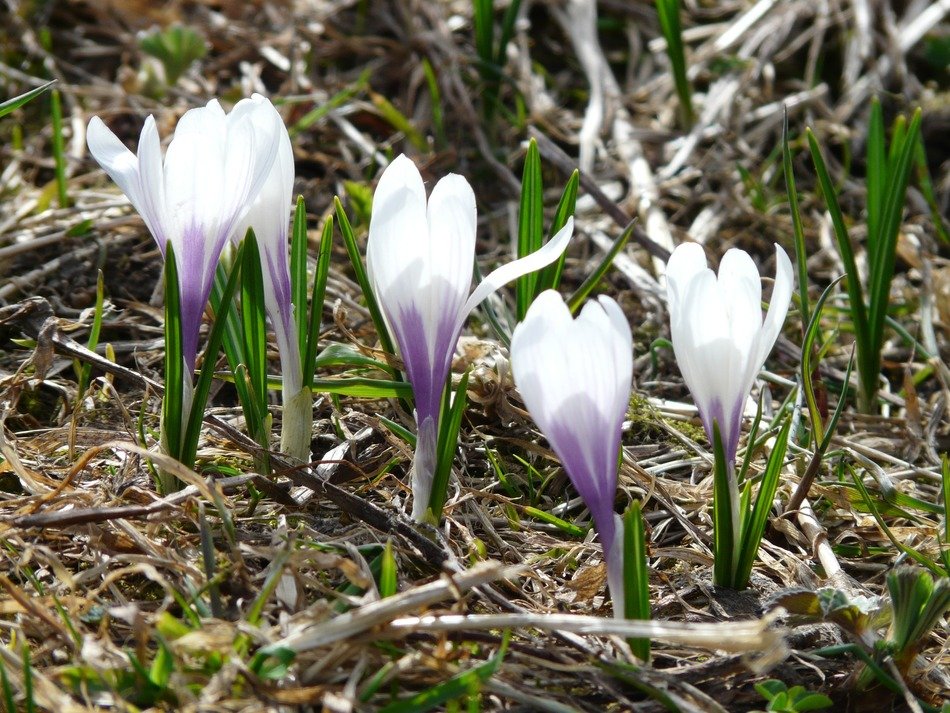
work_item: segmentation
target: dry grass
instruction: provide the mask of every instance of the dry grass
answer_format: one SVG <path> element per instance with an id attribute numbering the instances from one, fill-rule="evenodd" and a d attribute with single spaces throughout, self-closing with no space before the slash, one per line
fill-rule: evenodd
<path id="1" fill-rule="evenodd" d="M 711 585 L 711 457 L 670 351 L 650 345 L 667 334 L 662 257 L 683 239 L 704 243 L 713 258 L 736 245 L 756 255 L 766 276 L 774 240 L 793 249 L 779 153 L 784 106 L 796 148 L 807 124 L 822 138 L 842 188 L 842 203 L 861 236 L 862 164 L 869 96 L 882 91 L 889 114 L 920 104 L 938 208 L 950 206 L 948 75 L 927 54 L 947 48 L 946 3 L 777 0 L 688 6 L 685 30 L 699 119 L 687 134 L 678 129 L 675 93 L 653 5 L 613 1 L 589 2 L 526 2 L 509 49 L 500 111 L 487 123 L 468 2 L 281 0 L 153 3 L 111 0 L 51 3 L 5 0 L 1 75 L 6 96 L 26 91 L 37 77 L 59 79 L 65 122 L 69 207 L 56 205 L 48 102 L 38 99 L 0 122 L 0 568 L 0 649 L 8 690 L 23 710 L 372 710 L 425 691 L 448 694 L 451 706 L 490 710 L 747 710 L 767 705 L 752 686 L 768 676 L 831 695 L 835 710 L 898 710 L 948 700 L 947 622 L 930 637 L 903 695 L 852 690 L 857 659 L 816 656 L 817 649 L 851 640 L 841 628 L 783 616 L 772 604 L 787 591 L 833 586 L 852 596 L 880 597 L 888 569 L 905 558 L 857 499 L 845 466 L 863 477 L 896 540 L 937 559 L 939 515 L 884 503 L 893 492 L 940 504 L 940 454 L 949 450 L 950 256 L 917 183 L 910 189 L 893 291 L 896 321 L 933 359 L 892 331 L 884 354 L 885 407 L 873 418 L 846 411 L 830 453 L 799 510 L 784 512 L 811 456 L 794 448 L 749 591 L 719 591 Z M 215 391 L 199 453 L 199 474 L 181 471 L 188 488 L 164 499 L 155 494 L 148 463 L 156 461 L 162 359 L 159 256 L 141 222 L 84 151 L 84 126 L 97 113 L 131 144 L 151 112 L 167 137 L 180 113 L 215 96 L 233 99 L 255 90 L 287 99 L 281 110 L 294 135 L 299 191 L 307 201 L 314 241 L 336 194 L 346 197 L 353 220 L 383 161 L 402 150 L 414 155 L 429 180 L 454 170 L 470 178 L 480 202 L 480 253 L 486 265 L 508 256 L 524 140 L 539 137 L 548 186 L 561 186 L 575 164 L 585 172 L 566 287 L 579 285 L 633 215 L 641 228 L 600 287 L 624 305 L 634 329 L 637 373 L 616 509 L 642 498 L 648 523 L 653 625 L 611 620 L 599 545 L 532 517 L 528 505 L 586 527 L 587 515 L 513 389 L 505 353 L 475 318 L 454 368 L 474 367 L 454 479 L 440 530 L 422 530 L 405 516 L 410 450 L 377 416 L 412 424 L 397 403 L 317 396 L 314 406 L 313 468 L 293 468 L 275 455 L 273 476 L 257 475 L 232 388 Z M 146 81 L 136 32 L 175 21 L 197 28 L 210 51 L 159 99 Z M 799 150 L 795 166 L 806 224 L 812 301 L 842 270 L 807 155 Z M 373 347 L 376 336 L 339 245 L 331 269 L 323 338 Z M 802 329 L 794 310 L 768 364 L 769 410 L 794 393 Z M 833 407 L 841 388 L 851 344 L 842 291 L 826 317 L 826 337 L 840 330 L 820 369 Z M 91 324 L 97 268 L 105 275 L 107 307 L 99 360 L 82 348 Z M 398 564 L 398 594 L 380 600 L 371 564 L 390 541 Z M 653 665 L 634 666 L 624 636 L 651 635 Z M 95 362 L 89 390 L 77 394 L 76 359 Z M 439 99 L 427 88 L 424 61 L 435 69 Z M 387 113 L 384 96 L 406 121 Z"/>

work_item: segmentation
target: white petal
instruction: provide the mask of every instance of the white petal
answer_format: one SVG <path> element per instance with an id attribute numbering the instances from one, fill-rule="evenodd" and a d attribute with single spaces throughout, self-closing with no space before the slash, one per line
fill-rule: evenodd
<path id="1" fill-rule="evenodd" d="M 558 398 L 546 387 L 549 362 L 556 361 L 556 366 L 563 366 L 563 361 L 556 358 L 558 352 L 555 341 L 570 328 L 572 320 L 570 312 L 559 293 L 553 290 L 545 290 L 534 300 L 524 320 L 516 326 L 512 334 L 510 351 L 512 371 L 522 398 L 543 430 L 547 424 L 545 414 L 550 410 L 549 403 Z M 549 382 L 559 384 L 558 391 L 566 392 L 574 380 L 553 380 Z"/>
<path id="2" fill-rule="evenodd" d="M 225 152 L 227 134 L 224 113 L 215 99 L 206 106 L 189 110 L 179 120 L 174 137 L 166 151 L 164 176 L 167 208 L 176 227 L 169 239 L 178 240 L 187 232 L 204 235 L 219 224 L 226 193 Z M 181 246 L 176 247 L 181 254 Z"/>
<path id="3" fill-rule="evenodd" d="M 504 285 L 526 274 L 539 270 L 557 260 L 566 249 L 573 233 L 574 217 L 569 217 L 565 225 L 554 237 L 538 250 L 524 257 L 499 267 L 482 280 L 465 304 L 462 313 L 462 321 L 477 306 L 491 294 Z"/>
<path id="4" fill-rule="evenodd" d="M 242 99 L 226 117 L 225 178 L 227 185 L 221 209 L 222 214 L 230 221 L 239 221 L 269 181 L 277 181 L 281 190 L 286 191 L 286 204 L 289 205 L 293 184 L 293 156 L 287 131 L 279 114 L 271 102 L 258 94 L 249 99 Z M 232 223 L 224 227 L 229 231 L 235 228 L 237 224 Z"/>
<path id="5" fill-rule="evenodd" d="M 428 201 L 428 256 L 425 264 L 427 275 L 422 279 L 432 286 L 441 284 L 442 288 L 429 294 L 427 299 L 420 294 L 420 310 L 427 325 L 437 325 L 453 315 L 453 322 L 460 327 L 465 315 L 458 315 L 470 292 L 473 270 L 476 235 L 476 208 L 475 197 L 470 185 L 462 176 L 451 174 L 438 181 Z M 435 339 L 434 329 L 429 339 Z M 443 296 L 439 299 L 434 298 L 437 293 Z"/>
<path id="6" fill-rule="evenodd" d="M 671 314 L 677 309 L 681 300 L 686 287 L 696 275 L 707 268 L 707 260 L 703 249 L 698 243 L 684 243 L 677 247 L 673 252 L 667 264 L 666 271 L 669 310 Z"/>
<path id="7" fill-rule="evenodd" d="M 143 185 L 143 172 L 147 174 L 149 187 L 154 189 L 152 181 L 156 171 L 161 177 L 161 157 L 159 148 L 156 156 L 153 146 L 158 140 L 153 117 L 148 117 L 141 132 L 139 154 L 148 161 L 145 166 L 140 165 L 140 158 L 133 154 L 106 126 L 98 116 L 94 116 L 89 123 L 86 136 L 90 153 L 128 198 L 140 215 L 162 250 L 164 250 L 164 235 L 162 229 L 162 198 L 149 194 Z"/>
<path id="8" fill-rule="evenodd" d="M 166 211 L 166 198 L 164 184 L 164 172 L 160 141 L 154 118 L 150 115 L 145 121 L 140 136 L 137 153 L 139 162 L 139 175 L 143 198 L 143 218 L 160 246 L 163 252 L 169 229 Z"/>
<path id="9" fill-rule="evenodd" d="M 720 264 L 717 282 L 729 326 L 729 333 L 736 351 L 741 359 L 741 364 L 732 365 L 745 373 L 749 362 L 755 359 L 756 346 L 762 324 L 761 295 L 761 279 L 754 262 L 746 252 L 738 249 L 730 249 L 724 256 Z"/>
<path id="10" fill-rule="evenodd" d="M 776 243 L 776 275 L 768 310 L 763 323 L 762 331 L 759 342 L 759 352 L 757 356 L 758 368 L 762 366 L 771 350 L 784 323 L 791 298 L 793 281 L 793 269 L 789 258 L 785 251 Z"/>
<path id="11" fill-rule="evenodd" d="M 378 301 L 383 309 L 391 314 L 395 305 L 387 304 L 393 300 L 411 300 L 421 282 L 424 260 L 428 252 L 429 234 L 427 221 L 425 188 L 418 170 L 409 158 L 399 155 L 383 173 L 374 194 L 367 249 L 367 269 Z"/>

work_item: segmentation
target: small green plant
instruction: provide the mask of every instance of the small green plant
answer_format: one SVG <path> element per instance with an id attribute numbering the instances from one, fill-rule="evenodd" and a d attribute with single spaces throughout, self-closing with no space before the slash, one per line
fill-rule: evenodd
<path id="1" fill-rule="evenodd" d="M 193 62 L 205 56 L 208 48 L 204 39 L 194 28 L 180 25 L 174 25 L 163 30 L 157 29 L 142 36 L 138 44 L 142 51 L 160 62 L 164 75 L 161 84 L 167 87 L 174 86 Z"/>
<path id="2" fill-rule="evenodd" d="M 900 566 L 888 574 L 887 585 L 892 607 L 892 621 L 886 637 L 887 644 L 898 671 L 906 679 L 916 656 L 925 643 L 931 632 L 950 607 L 950 578 L 943 576 L 935 580 L 927 570 L 912 566 Z"/>
<path id="3" fill-rule="evenodd" d="M 822 710 L 830 707 L 834 704 L 829 697 L 823 694 L 811 692 L 801 686 L 795 686 L 788 688 L 782 681 L 775 679 L 770 679 L 755 685 L 755 689 L 769 702 L 766 710 L 784 713 L 802 713 L 806 711 Z"/>
<path id="4" fill-rule="evenodd" d="M 896 247 L 910 174 L 914 167 L 921 120 L 921 110 L 915 111 L 909 123 L 900 115 L 893 124 L 890 146 L 886 144 L 882 108 L 876 99 L 872 102 L 867 151 L 867 244 L 868 282 L 862 286 L 852 243 L 837 197 L 837 193 L 825 163 L 818 140 L 809 128 L 805 133 L 824 199 L 832 220 L 836 240 L 845 270 L 856 344 L 859 383 L 858 406 L 863 413 L 874 413 L 880 380 L 881 356 L 890 298 L 890 288 L 895 266 Z"/>

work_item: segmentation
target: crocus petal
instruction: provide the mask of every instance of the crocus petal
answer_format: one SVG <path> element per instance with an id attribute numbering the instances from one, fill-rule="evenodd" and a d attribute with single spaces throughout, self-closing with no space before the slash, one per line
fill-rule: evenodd
<path id="1" fill-rule="evenodd" d="M 239 243 L 247 233 L 247 228 L 253 228 L 261 260 L 266 311 L 274 328 L 281 360 L 281 370 L 284 392 L 291 396 L 301 388 L 302 377 L 297 332 L 292 303 L 288 251 L 288 238 L 295 169 L 293 152 L 289 136 L 277 111 L 269 102 L 261 98 L 260 102 L 250 104 L 242 114 L 261 117 L 265 135 L 269 137 L 268 124 L 276 120 L 279 124 L 277 152 L 266 179 L 255 200 L 231 236 L 234 242 Z"/>
<path id="2" fill-rule="evenodd" d="M 210 293 L 215 268 L 224 244 L 264 184 L 274 162 L 282 123 L 272 106 L 262 96 L 240 102 L 231 115 L 226 115 L 216 100 L 185 113 L 180 120 L 163 162 L 155 122 L 150 116 L 144 124 L 137 157 L 133 156 L 97 118 L 91 119 L 87 135 L 90 151 L 127 195 L 140 214 L 164 253 L 168 242 L 173 243 L 179 270 L 184 358 L 189 369 L 194 367 L 201 316 Z"/>
<path id="3" fill-rule="evenodd" d="M 514 331 L 511 345 L 512 367 L 519 390 L 528 409 L 560 459 L 572 483 L 589 508 L 602 541 L 608 549 L 612 546 L 616 527 L 613 510 L 622 423 L 626 413 L 632 373 L 632 357 L 630 331 L 619 307 L 609 298 L 603 297 L 597 302 L 589 302 L 574 321 L 561 297 L 555 291 L 544 291 L 532 304 L 525 319 Z"/>
<path id="4" fill-rule="evenodd" d="M 538 250 L 528 255 L 499 267 L 482 280 L 465 304 L 462 310 L 463 319 L 485 299 L 506 284 L 524 275 L 541 269 L 557 260 L 566 249 L 573 234 L 573 217 L 572 215 L 554 237 Z"/>
<path id="5" fill-rule="evenodd" d="M 163 188 L 161 180 L 162 164 L 158 136 L 153 117 L 149 116 L 144 123 L 139 142 L 139 156 L 135 155 L 109 130 L 98 116 L 93 116 L 89 123 L 86 137 L 90 153 L 125 194 L 140 215 L 163 252 L 165 244 L 165 233 L 163 225 Z"/>
<path id="6" fill-rule="evenodd" d="M 786 317 L 791 298 L 793 287 L 793 268 L 787 253 L 777 244 L 775 244 L 776 258 L 776 274 L 768 310 L 763 325 L 759 343 L 759 351 L 756 358 L 760 368 L 774 345 Z"/>
<path id="7" fill-rule="evenodd" d="M 696 404 L 709 438 L 713 439 L 713 422 L 718 422 L 728 462 L 734 461 L 740 434 L 742 409 L 756 376 L 772 347 L 786 315 L 792 284 L 791 264 L 786 254 L 777 246 L 777 272 L 772 302 L 764 323 L 761 312 L 761 281 L 754 263 L 746 253 L 735 249 L 728 251 L 721 262 L 718 279 L 706 266 L 705 256 L 700 245 L 684 244 L 675 249 L 667 265 L 668 297 L 672 340 L 677 361 Z"/>
<path id="8" fill-rule="evenodd" d="M 429 238 L 426 210 L 426 194 L 422 178 L 413 162 L 401 154 L 386 169 L 381 176 L 374 194 L 367 249 L 367 270 L 380 306 L 410 302 L 423 280 L 423 268 L 420 245 L 428 245 Z"/>

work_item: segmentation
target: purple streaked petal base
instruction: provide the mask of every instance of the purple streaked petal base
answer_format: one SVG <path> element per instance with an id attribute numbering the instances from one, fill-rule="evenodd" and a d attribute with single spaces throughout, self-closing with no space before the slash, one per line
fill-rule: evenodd
<path id="1" fill-rule="evenodd" d="M 432 352 L 430 352 L 428 335 L 433 325 L 426 325 L 420 311 L 413 305 L 408 305 L 390 320 L 393 333 L 396 338 L 400 355 L 404 363 L 407 377 L 413 388 L 417 422 L 421 424 L 429 419 L 438 420 L 443 392 L 448 375 L 455 346 L 460 331 L 455 328 L 454 314 L 447 309 L 436 326 Z"/>
<path id="2" fill-rule="evenodd" d="M 714 440 L 714 423 L 718 424 L 725 454 L 726 462 L 731 464 L 735 462 L 741 430 L 742 411 L 745 398 L 735 403 L 727 415 L 722 404 L 718 399 L 714 399 L 707 409 L 700 410 L 700 415 L 708 440 L 712 444 Z"/>
<path id="3" fill-rule="evenodd" d="M 562 463 L 569 478 L 591 512 L 594 524 L 606 553 L 613 546 L 616 528 L 613 506 L 617 483 L 617 467 L 621 435 L 619 423 L 608 423 L 599 415 L 597 406 L 588 399 L 580 399 L 563 408 L 543 430 Z"/>

